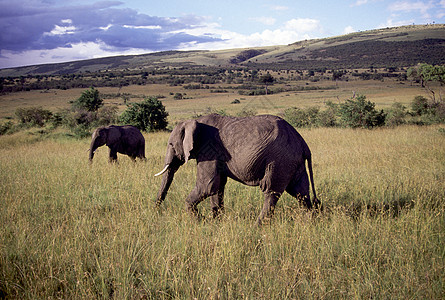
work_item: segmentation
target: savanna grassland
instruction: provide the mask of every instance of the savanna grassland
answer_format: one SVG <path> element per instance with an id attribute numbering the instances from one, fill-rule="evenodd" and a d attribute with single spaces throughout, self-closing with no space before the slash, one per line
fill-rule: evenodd
<path id="1" fill-rule="evenodd" d="M 209 201 L 204 201 L 199 207 L 205 219 L 199 222 L 191 218 L 184 210 L 184 200 L 193 187 L 196 174 L 196 164 L 192 160 L 178 171 L 166 200 L 158 210 L 154 204 L 161 178 L 152 176 L 162 168 L 168 132 L 145 133 L 147 161 L 134 163 L 127 157 L 119 155 L 119 164 L 109 165 L 105 147 L 99 149 L 91 166 L 88 162 L 87 151 L 90 139 L 74 139 L 59 129 L 49 134 L 35 128 L 0 137 L 0 219 L 0 297 L 27 299 L 57 298 L 86 299 L 98 298 L 133 299 L 292 299 L 296 298 L 321 299 L 439 299 L 445 297 L 445 137 L 443 125 L 423 126 L 405 125 L 392 128 L 373 129 L 317 128 L 298 130 L 312 149 L 316 189 L 325 209 L 323 213 L 315 215 L 305 211 L 295 199 L 286 194 L 281 197 L 273 219 L 261 228 L 254 225 L 263 203 L 261 191 L 229 180 L 226 190 L 225 213 L 219 220 L 212 220 Z M 180 86 L 156 85 L 122 87 L 121 92 L 150 95 L 166 95 L 162 100 L 168 111 L 170 123 L 215 109 L 235 114 L 245 108 L 253 108 L 258 113 L 280 114 L 287 107 L 322 106 L 325 101 L 349 98 L 355 92 L 364 94 L 380 108 L 388 107 L 395 101 L 408 105 L 414 96 L 425 93 L 420 87 L 391 81 L 338 82 L 335 89 L 282 93 L 265 96 L 240 96 L 234 92 L 212 93 L 207 90 L 183 90 Z M 64 91 L 35 91 L 7 94 L 0 97 L 1 117 L 10 116 L 19 105 L 62 107 L 80 95 L 81 88 Z M 186 99 L 174 100 L 172 94 L 186 92 Z M 116 93 L 118 88 L 100 88 L 101 93 Z M 105 103 L 123 106 L 118 99 L 106 99 Z M 231 104 L 234 99 L 240 99 L 241 104 Z M 317 84 L 336 85 L 333 81 Z"/>

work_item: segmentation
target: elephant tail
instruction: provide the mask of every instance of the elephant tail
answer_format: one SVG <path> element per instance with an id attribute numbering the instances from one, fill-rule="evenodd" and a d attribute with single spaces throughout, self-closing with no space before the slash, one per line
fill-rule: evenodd
<path id="1" fill-rule="evenodd" d="M 310 183 L 312 188 L 313 198 L 313 202 L 315 209 L 319 209 L 322 210 L 321 202 L 318 199 L 316 194 L 314 182 L 313 177 L 312 160 L 312 156 L 310 151 L 308 147 L 306 145 L 305 158 L 308 163 L 308 168 L 310 180 Z"/>

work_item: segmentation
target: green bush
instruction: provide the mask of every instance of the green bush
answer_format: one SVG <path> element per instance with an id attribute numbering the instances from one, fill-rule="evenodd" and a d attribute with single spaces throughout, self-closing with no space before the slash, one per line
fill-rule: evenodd
<path id="1" fill-rule="evenodd" d="M 71 109 L 63 110 L 55 114 L 51 120 L 52 126 L 56 127 L 60 125 L 63 125 L 70 129 L 73 134 L 78 138 L 82 138 L 89 135 L 92 129 L 100 126 L 104 126 L 116 123 L 118 122 L 118 118 L 117 113 L 118 108 L 115 106 L 106 106 L 98 109 L 98 111 L 88 111 L 84 109 Z"/>
<path id="2" fill-rule="evenodd" d="M 424 114 L 428 113 L 429 106 L 428 101 L 425 97 L 421 96 L 416 96 L 411 103 L 411 108 L 413 112 L 413 114 L 420 116 Z"/>
<path id="3" fill-rule="evenodd" d="M 321 110 L 317 107 L 311 107 L 304 109 L 294 107 L 285 110 L 284 115 L 284 119 L 293 126 L 298 128 L 307 127 L 332 127 L 337 125 L 335 111 L 329 107 L 325 110 Z"/>
<path id="4" fill-rule="evenodd" d="M 118 121 L 118 114 L 117 116 L 118 111 L 118 107 L 116 106 L 105 106 L 100 108 L 99 108 L 96 114 L 96 118 L 95 123 L 97 124 L 93 124 L 97 127 L 100 126 L 105 126 L 119 122 Z"/>
<path id="5" fill-rule="evenodd" d="M 243 108 L 239 113 L 238 111 L 237 116 L 240 117 L 247 117 L 254 116 L 258 113 L 257 112 L 255 109 L 251 108 Z"/>
<path id="6" fill-rule="evenodd" d="M 0 135 L 3 135 L 8 133 L 12 129 L 14 124 L 13 123 L 12 121 L 8 121 L 2 124 L 0 124 Z"/>
<path id="7" fill-rule="evenodd" d="M 308 112 L 302 109 L 294 107 L 290 108 L 289 108 L 284 111 L 284 119 L 290 124 L 295 127 L 300 128 L 305 127 L 309 127 L 311 124 Z"/>
<path id="8" fill-rule="evenodd" d="M 436 107 L 435 108 L 435 113 L 437 120 L 441 123 L 445 123 L 445 100 L 441 100 L 443 101 L 438 102 Z"/>
<path id="9" fill-rule="evenodd" d="M 127 110 L 122 114 L 120 118 L 120 122 L 125 124 L 132 125 L 136 127 L 141 130 L 146 131 L 161 130 L 166 128 L 168 124 L 167 120 L 168 114 L 165 110 L 165 108 L 161 101 L 154 97 L 150 97 L 139 103 L 133 103 L 129 104 Z"/>
<path id="10" fill-rule="evenodd" d="M 52 115 L 52 112 L 48 110 L 44 109 L 40 107 L 31 107 L 29 108 L 21 108 L 17 109 L 15 113 L 18 118 L 20 122 L 20 123 L 30 125 L 36 125 L 41 127 L 44 126 L 45 122 L 46 122 L 51 119 Z"/>
<path id="11" fill-rule="evenodd" d="M 407 117 L 406 107 L 400 103 L 399 102 L 395 102 L 391 107 L 388 112 L 386 118 L 386 125 L 391 126 L 398 126 L 406 123 L 406 115 Z"/>
<path id="12" fill-rule="evenodd" d="M 384 125 L 386 116 L 382 109 L 380 112 L 375 109 L 375 103 L 366 100 L 366 96 L 360 95 L 355 98 L 349 99 L 339 105 L 338 112 L 341 119 L 342 124 L 347 127 L 358 128 L 371 128 Z"/>
<path id="13" fill-rule="evenodd" d="M 175 93 L 174 97 L 172 97 L 176 100 L 180 100 L 183 99 L 183 94 L 181 93 Z"/>
<path id="14" fill-rule="evenodd" d="M 72 104 L 75 109 L 85 110 L 93 112 L 98 110 L 99 108 L 103 106 L 103 101 L 100 96 L 99 91 L 93 87 L 92 86 L 89 90 L 85 90 L 79 98 L 72 103 Z"/>
<path id="15" fill-rule="evenodd" d="M 317 119 L 317 125 L 320 127 L 334 127 L 338 126 L 337 120 L 336 113 L 333 109 L 328 108 L 328 109 L 320 111 L 318 114 Z"/>

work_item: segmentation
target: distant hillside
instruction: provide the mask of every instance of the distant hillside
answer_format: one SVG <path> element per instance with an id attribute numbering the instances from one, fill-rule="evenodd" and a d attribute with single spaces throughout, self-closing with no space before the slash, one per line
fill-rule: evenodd
<path id="1" fill-rule="evenodd" d="M 213 51 L 168 51 L 141 55 L 119 56 L 54 64 L 50 64 L 4 69 L 0 69 L 0 77 L 35 75 L 73 74 L 77 73 L 122 70 L 148 70 L 164 68 L 187 67 L 234 67 L 238 66 L 251 68 L 272 69 L 313 69 L 317 68 L 342 69 L 378 67 L 409 67 L 421 62 L 432 64 L 445 64 L 445 24 L 436 24 L 434 25 L 416 25 L 373 30 L 327 38 L 302 41 L 290 45 L 239 49 L 233 49 Z"/>

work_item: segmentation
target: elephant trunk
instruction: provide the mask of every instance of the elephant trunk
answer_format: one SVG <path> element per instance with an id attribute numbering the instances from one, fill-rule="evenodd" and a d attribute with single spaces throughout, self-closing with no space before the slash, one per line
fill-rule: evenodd
<path id="1" fill-rule="evenodd" d="M 163 171 L 162 171 L 155 175 L 161 175 L 162 172 L 164 174 L 163 175 L 160 188 L 157 196 L 156 205 L 160 205 L 162 203 L 166 196 L 170 186 L 173 180 L 176 169 L 168 165 L 166 165 Z"/>
<path id="2" fill-rule="evenodd" d="M 90 162 L 92 162 L 94 155 L 94 154 L 97 149 L 97 148 L 101 146 L 98 142 L 97 138 L 93 138 L 93 139 L 90 145 L 89 154 L 89 158 Z"/>
<path id="3" fill-rule="evenodd" d="M 160 188 L 157 197 L 156 205 L 160 205 L 162 203 L 166 196 L 174 177 L 174 175 L 179 168 L 184 162 L 177 158 L 174 150 L 172 147 L 168 147 L 163 170 L 154 175 L 158 176 L 162 175 L 162 179 Z"/>

